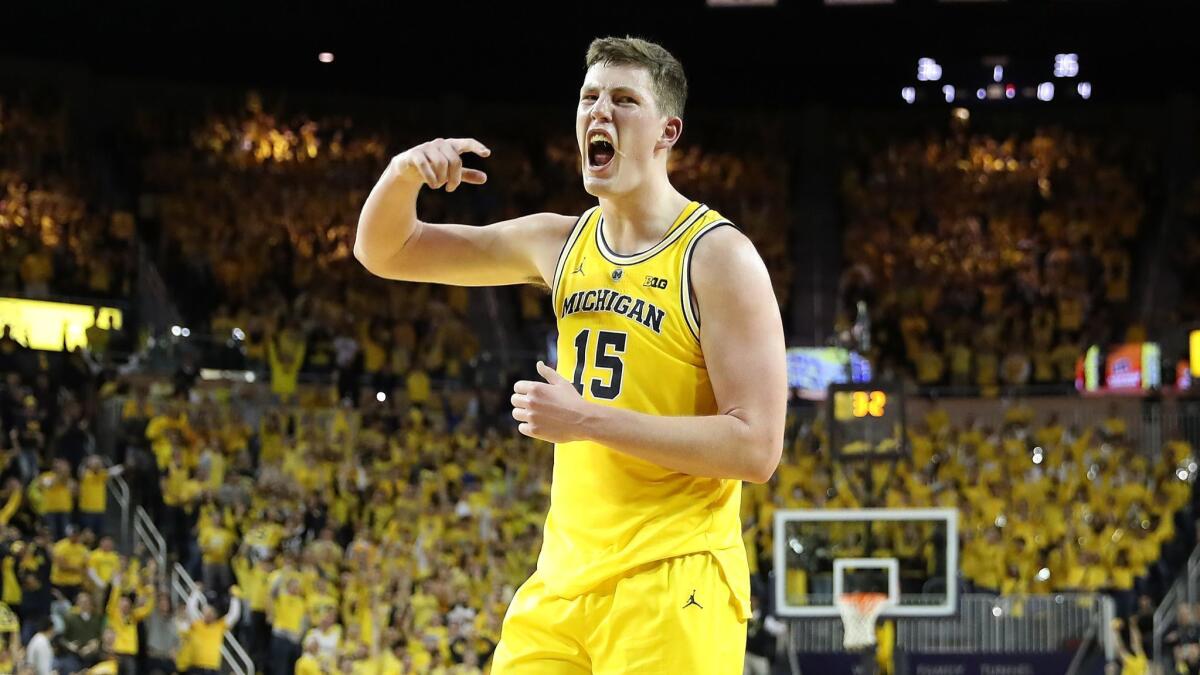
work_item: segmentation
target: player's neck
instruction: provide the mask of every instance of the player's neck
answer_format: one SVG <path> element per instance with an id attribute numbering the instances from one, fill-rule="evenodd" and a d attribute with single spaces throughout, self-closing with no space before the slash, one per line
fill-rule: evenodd
<path id="1" fill-rule="evenodd" d="M 650 182 L 635 191 L 615 197 L 603 197 L 599 199 L 604 218 L 604 237 L 615 252 L 624 255 L 633 254 L 655 245 L 663 238 L 690 200 L 675 189 L 664 176 L 661 181 Z"/>

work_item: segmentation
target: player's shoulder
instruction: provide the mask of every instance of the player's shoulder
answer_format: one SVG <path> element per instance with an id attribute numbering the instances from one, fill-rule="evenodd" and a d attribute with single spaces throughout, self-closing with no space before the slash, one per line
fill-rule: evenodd
<path id="1" fill-rule="evenodd" d="M 690 244 L 693 250 L 691 263 L 693 270 L 697 268 L 731 266 L 735 269 L 754 262 L 761 264 L 761 259 L 752 241 L 730 220 L 713 211 L 705 217 L 705 222 L 699 227 Z"/>
<path id="2" fill-rule="evenodd" d="M 692 254 L 687 260 L 685 273 L 697 296 L 715 296 L 732 302 L 773 291 L 766 266 L 750 238 L 726 221 L 714 221 L 713 225 L 698 232 L 692 243 Z"/>

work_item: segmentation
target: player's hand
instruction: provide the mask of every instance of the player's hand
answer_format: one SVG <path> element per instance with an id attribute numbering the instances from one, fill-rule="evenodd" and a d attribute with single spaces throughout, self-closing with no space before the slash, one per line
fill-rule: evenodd
<path id="1" fill-rule="evenodd" d="M 555 443 L 569 442 L 581 439 L 582 424 L 586 414 L 587 403 L 571 384 L 553 369 L 539 361 L 536 368 L 546 382 L 518 381 L 514 386 L 514 393 L 510 400 L 513 406 L 512 417 L 520 423 L 518 429 L 523 435 Z"/>
<path id="2" fill-rule="evenodd" d="M 462 183 L 481 185 L 486 182 L 486 174 L 479 170 L 462 167 L 461 154 L 469 152 L 484 158 L 490 156 L 491 150 L 475 139 L 459 138 L 443 139 L 439 138 L 414 147 L 394 157 L 388 167 L 395 177 L 403 181 L 425 185 L 434 189 L 445 187 L 447 192 L 453 192 Z"/>

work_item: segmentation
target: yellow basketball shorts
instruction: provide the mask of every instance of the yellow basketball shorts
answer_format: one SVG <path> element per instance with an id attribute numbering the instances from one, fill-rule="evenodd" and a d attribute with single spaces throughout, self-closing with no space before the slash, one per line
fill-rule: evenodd
<path id="1" fill-rule="evenodd" d="M 740 675 L 743 671 L 747 624 L 739 618 L 732 591 L 723 579 L 717 560 L 710 553 L 698 553 L 645 564 L 607 582 L 589 592 L 570 600 L 555 595 L 547 589 L 538 571 L 517 590 L 504 619 L 500 641 L 493 659 L 491 675 L 614 675 L 635 674 Z"/>

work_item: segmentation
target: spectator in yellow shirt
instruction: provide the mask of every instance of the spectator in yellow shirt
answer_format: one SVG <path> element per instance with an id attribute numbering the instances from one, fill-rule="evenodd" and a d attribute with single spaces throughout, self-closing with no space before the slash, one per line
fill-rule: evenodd
<path id="1" fill-rule="evenodd" d="M 305 641 L 303 655 L 297 660 L 294 671 L 296 675 L 323 675 L 324 671 L 321 660 L 319 657 L 319 647 L 316 639 L 311 637 Z"/>
<path id="2" fill-rule="evenodd" d="M 42 513 L 47 527 L 56 541 L 65 537 L 74 507 L 75 495 L 77 488 L 75 481 L 70 478 L 70 466 L 66 460 L 58 459 L 53 463 L 53 469 L 42 474 L 37 481 L 42 498 Z"/>
<path id="3" fill-rule="evenodd" d="M 275 591 L 268 604 L 268 616 L 272 626 L 270 657 L 274 675 L 293 675 L 295 664 L 301 654 L 300 641 L 306 627 L 306 605 L 299 578 L 292 576 L 285 581 L 282 588 Z"/>
<path id="4" fill-rule="evenodd" d="M 112 650 L 120 665 L 123 673 L 136 673 L 136 661 L 139 650 L 138 625 L 154 610 L 150 598 L 144 596 L 138 597 L 131 594 L 111 592 L 107 608 L 107 628 L 113 631 L 114 637 Z"/>
<path id="5" fill-rule="evenodd" d="M 91 531 L 97 537 L 104 535 L 104 524 L 107 505 L 107 483 L 110 476 L 120 475 L 123 471 L 121 464 L 108 468 L 104 467 L 103 461 L 99 455 L 90 455 L 79 468 L 79 499 L 78 506 L 80 527 Z"/>
<path id="6" fill-rule="evenodd" d="M 187 648 L 191 667 L 189 671 L 195 675 L 218 675 L 221 669 L 221 651 L 226 631 L 236 625 L 240 617 L 241 610 L 240 589 L 236 586 L 232 587 L 229 608 L 224 616 L 219 616 L 213 604 L 205 600 L 203 584 L 197 584 L 195 589 L 186 602 L 189 621 L 186 634 Z"/>
<path id="7" fill-rule="evenodd" d="M 120 556 L 114 549 L 114 542 L 111 536 L 105 536 L 100 539 L 99 548 L 89 554 L 87 573 L 94 588 L 100 590 L 106 589 L 113 580 L 120 565 Z"/>
<path id="8" fill-rule="evenodd" d="M 89 557 L 88 548 L 80 541 L 80 534 L 74 526 L 68 526 L 68 536 L 55 544 L 52 550 L 52 560 L 50 580 L 52 586 L 66 597 L 70 598 L 78 596 L 81 590 Z"/>
<path id="9" fill-rule="evenodd" d="M 201 523 L 198 540 L 202 556 L 202 575 L 204 583 L 207 587 L 222 593 L 233 583 L 230 565 L 230 559 L 236 540 L 235 534 L 224 526 L 222 513 L 214 510 L 207 523 Z"/>

